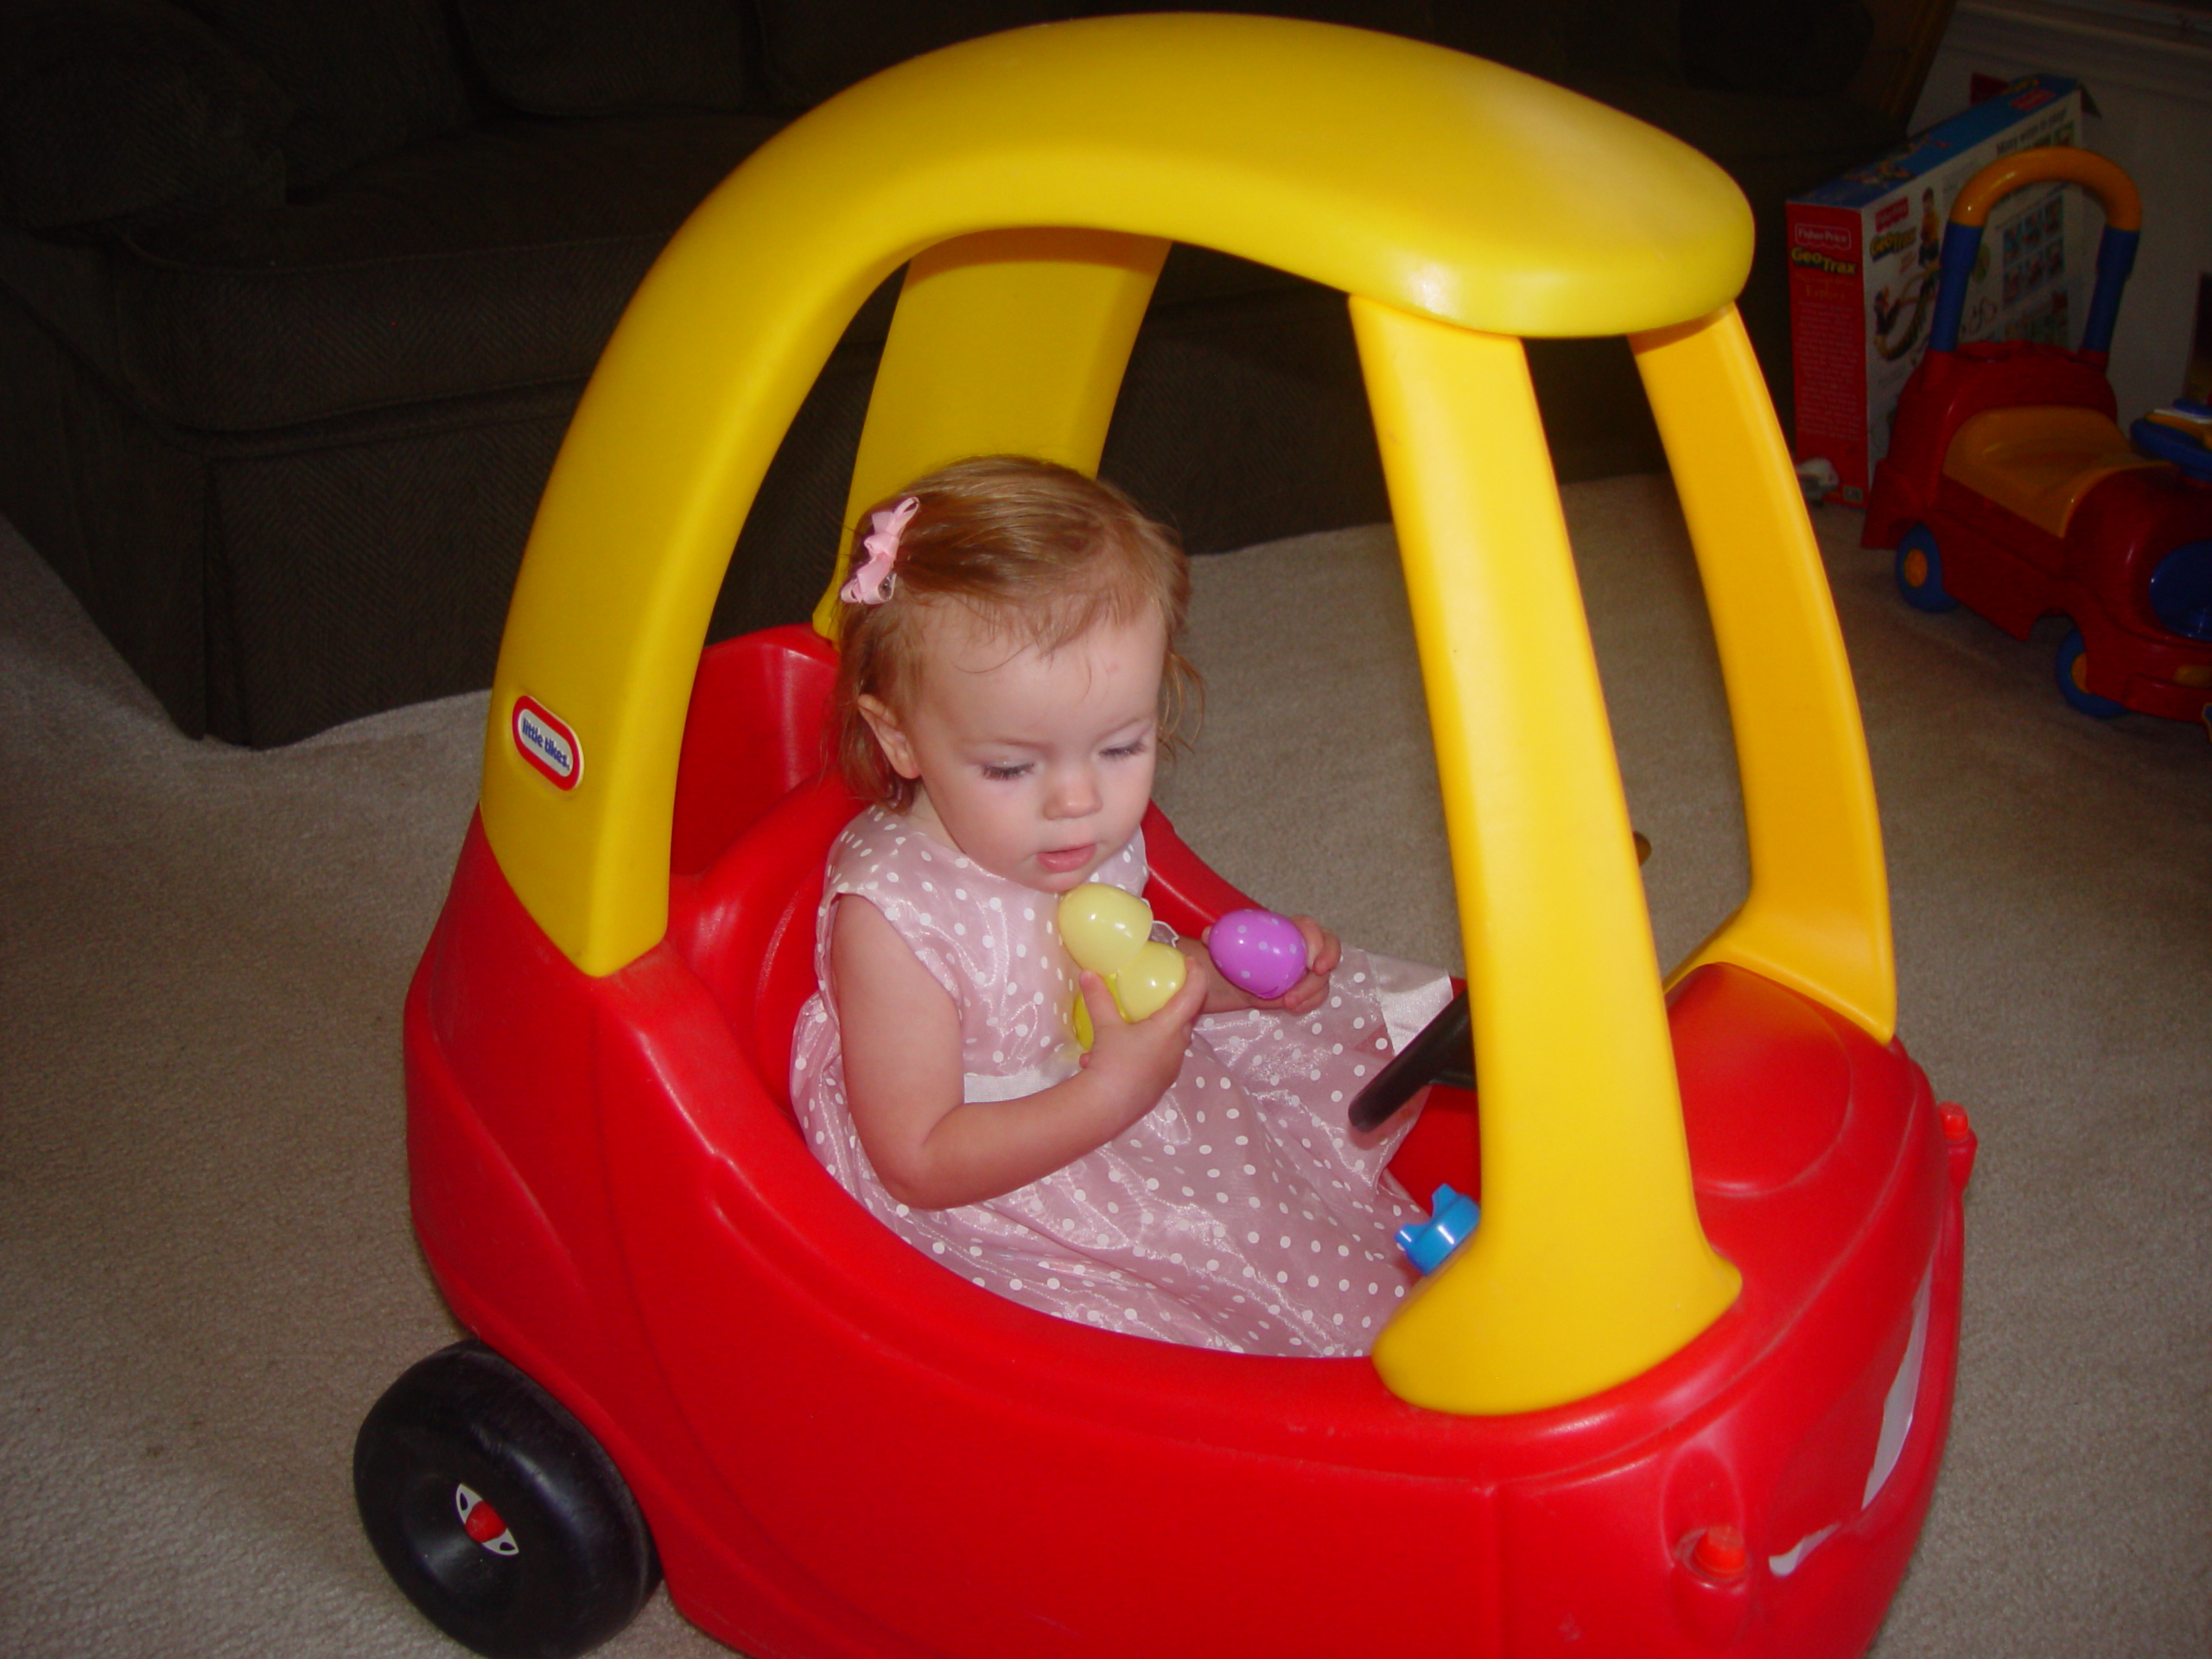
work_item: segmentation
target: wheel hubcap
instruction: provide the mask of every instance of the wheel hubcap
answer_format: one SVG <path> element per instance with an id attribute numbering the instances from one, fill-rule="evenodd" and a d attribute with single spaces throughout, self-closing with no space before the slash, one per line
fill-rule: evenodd
<path id="1" fill-rule="evenodd" d="M 464 1483 L 456 1485 L 454 1495 L 456 1511 L 464 1530 L 472 1541 L 491 1554 L 510 1557 L 519 1554 L 519 1544 L 495 1508 Z"/>

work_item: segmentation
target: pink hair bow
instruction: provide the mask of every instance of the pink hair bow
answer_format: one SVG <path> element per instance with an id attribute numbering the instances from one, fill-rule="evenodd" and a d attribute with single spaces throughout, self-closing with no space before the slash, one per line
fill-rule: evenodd
<path id="1" fill-rule="evenodd" d="M 863 540 L 866 560 L 840 590 L 840 599 L 848 603 L 874 605 L 883 603 L 891 594 L 894 567 L 903 531 L 918 510 L 918 498 L 909 496 L 887 511 L 878 511 L 871 516 L 872 531 Z"/>

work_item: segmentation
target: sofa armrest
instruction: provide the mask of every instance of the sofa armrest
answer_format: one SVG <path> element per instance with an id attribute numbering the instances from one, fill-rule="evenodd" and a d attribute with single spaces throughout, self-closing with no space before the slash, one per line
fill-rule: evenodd
<path id="1" fill-rule="evenodd" d="M 50 230 L 137 215 L 161 207 L 227 200 L 258 188 L 281 187 L 282 162 L 274 141 L 293 113 L 289 99 L 267 75 L 190 15 L 161 0 L 0 0 L 0 219 L 25 230 Z"/>

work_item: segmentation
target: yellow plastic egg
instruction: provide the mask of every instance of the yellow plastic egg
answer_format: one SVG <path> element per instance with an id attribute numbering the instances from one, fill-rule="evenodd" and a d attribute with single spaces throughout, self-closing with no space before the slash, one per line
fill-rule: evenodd
<path id="1" fill-rule="evenodd" d="M 1148 1017 L 1173 997 L 1183 984 L 1188 969 L 1183 956 L 1170 944 L 1147 940 L 1128 963 L 1109 981 L 1125 1020 L 1136 1020 Z"/>
<path id="2" fill-rule="evenodd" d="M 1079 885 L 1060 899 L 1057 924 L 1064 944 L 1078 966 L 1109 978 L 1129 963 L 1149 939 L 1152 920 L 1150 908 L 1141 899 L 1105 883 Z"/>
<path id="3" fill-rule="evenodd" d="M 1158 1010 L 1180 988 L 1187 975 L 1187 964 L 1180 952 L 1166 944 L 1146 940 L 1120 972 L 1104 976 L 1106 985 L 1124 1020 L 1142 1020 Z M 1093 1046 L 1095 1033 L 1088 1007 L 1078 988 L 1071 1005 L 1071 1025 L 1079 1047 L 1087 1052 Z"/>

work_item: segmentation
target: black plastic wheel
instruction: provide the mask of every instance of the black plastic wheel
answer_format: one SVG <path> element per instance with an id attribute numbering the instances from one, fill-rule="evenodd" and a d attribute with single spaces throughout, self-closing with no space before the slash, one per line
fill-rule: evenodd
<path id="1" fill-rule="evenodd" d="M 606 1641 L 634 1618 L 659 1581 L 658 1564 L 645 1521 L 620 1473 L 591 1434 L 543 1388 L 482 1344 L 465 1341 L 423 1360 L 397 1380 L 367 1415 L 357 1437 L 353 1464 L 355 1496 L 364 1529 L 384 1567 L 417 1608 L 445 1633 L 490 1659 L 571 1659 Z"/>

